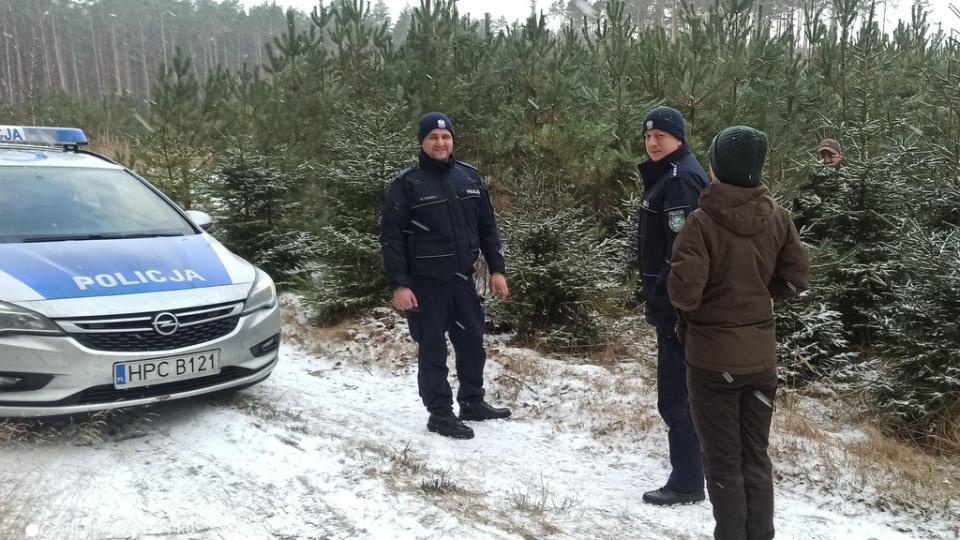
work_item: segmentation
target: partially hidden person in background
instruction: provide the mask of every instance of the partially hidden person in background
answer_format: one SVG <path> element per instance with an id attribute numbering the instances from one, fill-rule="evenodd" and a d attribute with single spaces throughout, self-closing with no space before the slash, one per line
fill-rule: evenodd
<path id="1" fill-rule="evenodd" d="M 643 186 L 638 219 L 638 259 L 642 289 L 646 300 L 645 320 L 655 327 L 657 339 L 657 376 L 658 410 L 668 429 L 668 443 L 671 471 L 664 486 L 643 494 L 643 502 L 664 506 L 704 501 L 704 480 L 700 445 L 689 410 L 684 350 L 677 338 L 675 327 L 677 319 L 667 294 L 667 283 L 674 240 L 683 227 L 687 216 L 697 208 L 700 193 L 709 183 L 707 176 L 686 142 L 685 123 L 680 111 L 663 105 L 650 111 L 643 120 L 642 131 L 649 160 L 638 165 Z"/>
<path id="2" fill-rule="evenodd" d="M 389 187 L 382 213 L 380 240 L 387 278 L 393 293 L 393 306 L 406 315 L 411 336 L 418 345 L 418 383 L 420 397 L 429 414 L 427 430 L 452 438 L 469 439 L 474 437 L 474 430 L 462 422 L 508 418 L 512 412 L 506 408 L 496 408 L 486 402 L 483 375 L 486 357 L 483 341 L 485 316 L 474 282 L 474 265 L 482 253 L 490 272 L 489 285 L 491 296 L 505 301 L 509 294 L 505 277 L 505 260 L 492 204 L 480 175 L 475 168 L 456 159 L 454 155 L 454 127 L 447 115 L 432 111 L 421 118 L 418 125 L 418 141 L 421 147 L 416 165 L 400 173 Z M 448 380 L 447 335 L 454 348 L 458 390 L 459 416 L 453 414 L 453 390 Z"/>
<path id="3" fill-rule="evenodd" d="M 819 161 L 825 165 L 832 166 L 839 165 L 843 158 L 842 150 L 838 141 L 830 138 L 827 138 L 822 140 L 818 146 L 818 155 Z"/>
<path id="4" fill-rule="evenodd" d="M 780 207 L 760 180 L 768 146 L 767 135 L 751 127 L 736 126 L 723 129 L 713 140 L 709 150 L 711 185 L 701 195 L 699 209 L 692 213 L 675 241 L 668 284 L 669 297 L 680 313 L 678 335 L 686 350 L 690 407 L 701 442 L 709 496 L 715 520 L 715 540 L 766 540 L 774 538 L 774 499 L 772 466 L 768 453 L 769 436 L 777 388 L 777 347 L 772 299 L 792 298 L 808 288 L 810 267 L 807 253 L 786 209 Z"/>
<path id="5" fill-rule="evenodd" d="M 805 240 L 811 243 L 818 243 L 826 238 L 827 229 L 822 222 L 824 202 L 834 197 L 838 188 L 839 172 L 843 158 L 841 147 L 838 141 L 827 137 L 821 141 L 817 148 L 818 161 L 821 166 L 817 166 L 810 174 L 807 182 L 800 187 L 800 192 L 793 201 L 794 224 Z"/>

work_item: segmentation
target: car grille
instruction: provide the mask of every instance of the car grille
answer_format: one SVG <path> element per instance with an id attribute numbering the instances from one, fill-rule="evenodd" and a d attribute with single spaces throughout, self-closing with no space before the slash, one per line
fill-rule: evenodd
<path id="1" fill-rule="evenodd" d="M 236 328 L 242 311 L 243 303 L 234 303 L 179 310 L 132 314 L 107 318 L 99 317 L 82 318 L 57 321 L 67 333 L 85 347 L 93 350 L 113 352 L 149 352 L 170 350 L 192 346 L 214 340 L 229 334 Z M 180 326 L 170 335 L 161 335 L 153 326 L 154 319 L 161 313 L 175 316 Z"/>

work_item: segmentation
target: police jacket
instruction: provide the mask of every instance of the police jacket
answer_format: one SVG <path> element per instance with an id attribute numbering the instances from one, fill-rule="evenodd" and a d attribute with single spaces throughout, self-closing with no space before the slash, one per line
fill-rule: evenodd
<path id="1" fill-rule="evenodd" d="M 667 281 L 670 269 L 670 261 L 674 240 L 684 224 L 686 216 L 696 209 L 701 191 L 709 185 L 707 174 L 692 153 L 688 145 L 684 142 L 681 147 L 659 161 L 649 160 L 637 166 L 645 189 L 640 203 L 638 232 L 638 259 L 641 282 L 646 300 L 646 320 L 652 324 L 657 325 L 675 320 L 675 315 L 667 293 Z"/>
<path id="2" fill-rule="evenodd" d="M 771 298 L 783 299 L 798 295 L 808 287 L 810 270 L 807 253 L 787 211 L 776 204 L 767 187 L 748 188 L 725 184 L 712 184 L 701 196 L 699 209 L 691 214 L 675 242 L 668 286 L 670 298 L 682 314 L 677 334 L 684 346 L 686 363 L 703 369 L 734 374 L 753 373 L 775 368 L 777 354 L 775 323 Z"/>
<path id="3" fill-rule="evenodd" d="M 381 219 L 380 239 L 387 278 L 391 288 L 410 285 L 413 280 L 452 281 L 457 275 L 470 276 L 474 271 L 474 265 L 481 251 L 491 273 L 505 273 L 505 262 L 491 201 L 479 174 L 474 167 L 456 160 L 453 156 L 446 162 L 439 162 L 429 157 L 421 150 L 417 165 L 400 173 L 388 189 Z"/>

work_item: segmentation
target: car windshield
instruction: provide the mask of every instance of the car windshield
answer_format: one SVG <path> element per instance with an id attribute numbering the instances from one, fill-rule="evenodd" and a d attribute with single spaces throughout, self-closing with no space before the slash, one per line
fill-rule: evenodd
<path id="1" fill-rule="evenodd" d="M 13 167 L 0 167 L 0 243 L 11 243 L 163 236 L 176 236 L 196 234 L 194 228 L 166 201 L 141 180 L 124 170 L 55 167 L 45 168 Z"/>

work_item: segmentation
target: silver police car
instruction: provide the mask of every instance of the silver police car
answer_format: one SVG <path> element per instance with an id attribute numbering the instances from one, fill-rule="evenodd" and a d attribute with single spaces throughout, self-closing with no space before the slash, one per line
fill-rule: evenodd
<path id="1" fill-rule="evenodd" d="M 0 417 L 61 415 L 148 404 L 250 386 L 266 379 L 277 363 L 280 340 L 280 316 L 274 283 L 266 273 L 227 250 L 205 231 L 212 221 L 205 213 L 181 210 L 148 182 L 110 159 L 79 148 L 88 141 L 80 129 L 0 126 Z"/>

